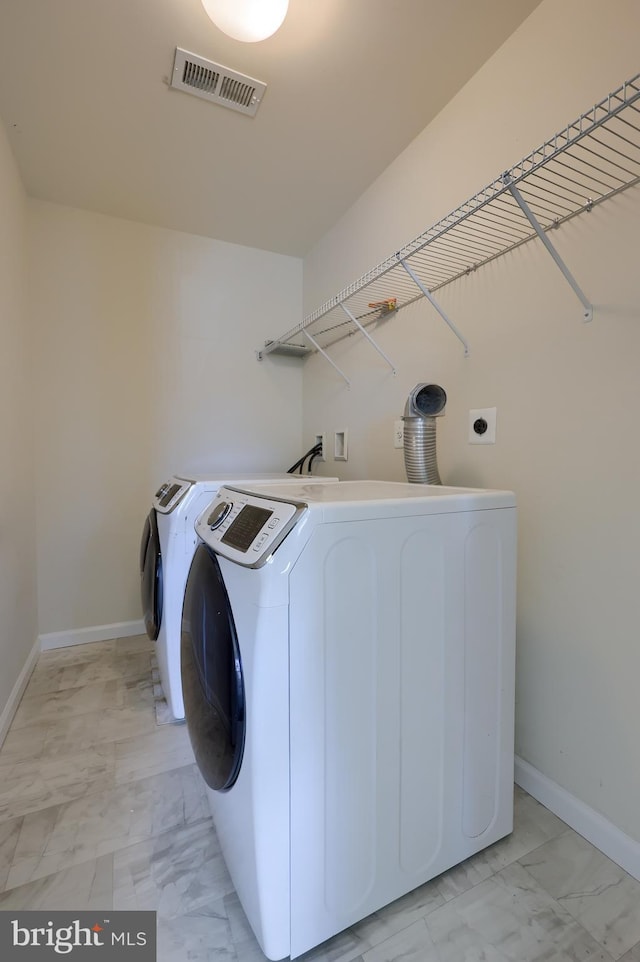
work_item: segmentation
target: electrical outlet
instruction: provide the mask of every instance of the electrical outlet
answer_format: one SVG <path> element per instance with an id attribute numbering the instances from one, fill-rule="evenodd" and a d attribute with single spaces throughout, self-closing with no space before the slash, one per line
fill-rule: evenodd
<path id="1" fill-rule="evenodd" d="M 404 447 L 404 422 L 401 418 L 394 421 L 393 445 L 395 449 L 400 449 Z"/>
<path id="2" fill-rule="evenodd" d="M 315 440 L 314 445 L 321 444 L 322 448 L 321 452 L 316 458 L 316 460 L 321 461 L 326 461 L 327 450 L 326 435 L 325 433 L 319 433 L 315 435 Z"/>
<path id="3" fill-rule="evenodd" d="M 496 440 L 496 424 L 497 410 L 494 406 L 493 408 L 469 410 L 469 430 L 468 441 L 472 444 L 494 444 Z"/>
<path id="4" fill-rule="evenodd" d="M 348 461 L 348 433 L 346 429 L 341 431 L 336 431 L 334 435 L 334 460 L 339 461 Z"/>

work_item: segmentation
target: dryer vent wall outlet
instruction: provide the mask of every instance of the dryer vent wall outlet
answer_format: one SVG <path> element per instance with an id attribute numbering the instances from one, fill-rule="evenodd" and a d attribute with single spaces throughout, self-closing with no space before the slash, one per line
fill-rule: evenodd
<path id="1" fill-rule="evenodd" d="M 474 409 L 469 411 L 469 426 L 468 441 L 472 444 L 494 444 L 496 440 L 496 425 L 497 409 L 495 407 L 484 409 Z"/>

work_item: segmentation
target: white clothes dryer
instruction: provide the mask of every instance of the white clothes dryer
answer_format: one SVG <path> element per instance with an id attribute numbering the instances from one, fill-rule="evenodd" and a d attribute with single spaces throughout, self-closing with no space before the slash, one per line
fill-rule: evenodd
<path id="1" fill-rule="evenodd" d="M 182 620 L 182 679 L 187 725 L 226 863 L 249 921 L 264 953 L 272 960 L 299 955 L 511 832 L 513 824 L 513 762 L 516 510 L 513 493 L 378 481 L 345 481 L 335 485 L 224 487 L 197 521 L 198 544 L 187 581 Z"/>
<path id="2" fill-rule="evenodd" d="M 170 711 L 175 719 L 184 719 L 184 711 L 180 673 L 180 637 L 182 606 L 187 576 L 197 541 L 194 528 L 195 520 L 224 483 L 242 484 L 275 481 L 282 483 L 300 483 L 300 477 L 292 474 L 272 473 L 213 473 L 209 475 L 186 474 L 173 476 L 161 486 L 155 494 L 150 512 L 144 524 L 140 552 L 141 596 L 145 628 L 150 639 L 156 642 L 156 654 L 161 685 Z M 312 478 L 309 482 L 329 480 Z"/>

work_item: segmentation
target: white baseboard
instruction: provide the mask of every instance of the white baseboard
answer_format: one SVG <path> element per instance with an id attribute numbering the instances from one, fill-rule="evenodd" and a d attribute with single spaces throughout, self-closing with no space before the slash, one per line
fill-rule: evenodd
<path id="1" fill-rule="evenodd" d="M 603 816 L 591 808 L 525 761 L 515 756 L 515 779 L 516 783 L 636 879 L 640 881 L 640 843 L 624 833 Z"/>
<path id="2" fill-rule="evenodd" d="M 119 638 L 129 637 L 145 633 L 145 629 L 143 619 L 138 620 L 51 633 L 41 635 L 39 639 L 40 647 L 42 651 Z"/>
<path id="3" fill-rule="evenodd" d="M 12 690 L 8 700 L 0 715 L 0 747 L 1 747 L 7 735 L 10 726 L 16 712 L 25 689 L 35 666 L 40 652 L 40 644 L 38 639 L 34 644 L 29 654 L 25 664 Z"/>

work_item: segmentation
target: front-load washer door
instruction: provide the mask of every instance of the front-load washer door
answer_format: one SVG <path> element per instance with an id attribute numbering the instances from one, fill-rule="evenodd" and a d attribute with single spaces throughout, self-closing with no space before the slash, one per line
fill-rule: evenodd
<path id="1" fill-rule="evenodd" d="M 140 552 L 141 586 L 141 598 L 145 627 L 148 636 L 153 642 L 157 639 L 161 625 L 163 598 L 163 582 L 162 559 L 156 512 L 152 509 L 145 522 L 143 530 Z"/>
<path id="2" fill-rule="evenodd" d="M 215 555 L 206 545 L 200 544 L 195 552 L 187 582 L 183 607 L 181 653 L 181 671 L 185 716 L 192 745 L 198 766 L 208 786 L 216 791 L 227 791 L 235 783 L 241 767 L 245 737 L 245 694 L 240 651 L 231 607 L 219 564 Z"/>

